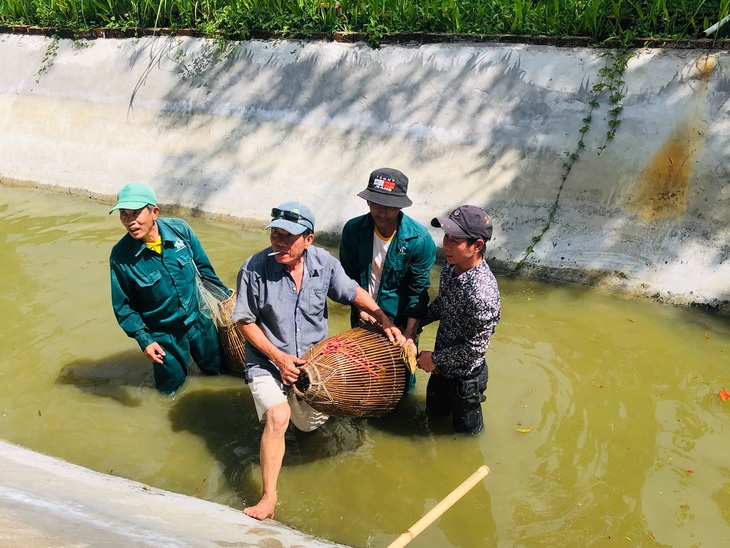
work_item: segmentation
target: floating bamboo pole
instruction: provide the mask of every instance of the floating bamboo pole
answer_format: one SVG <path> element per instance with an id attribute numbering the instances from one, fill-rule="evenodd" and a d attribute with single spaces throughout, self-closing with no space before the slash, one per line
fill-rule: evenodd
<path id="1" fill-rule="evenodd" d="M 489 474 L 490 470 L 488 466 L 482 465 L 467 479 L 412 526 L 397 538 L 388 548 L 401 548 L 405 546 L 430 525 L 447 510 L 452 506 L 470 490 Z"/>

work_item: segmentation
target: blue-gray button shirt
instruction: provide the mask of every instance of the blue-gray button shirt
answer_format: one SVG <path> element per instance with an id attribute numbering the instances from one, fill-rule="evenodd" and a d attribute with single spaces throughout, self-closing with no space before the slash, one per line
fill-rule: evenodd
<path id="1" fill-rule="evenodd" d="M 268 255 L 270 247 L 248 258 L 241 267 L 237 280 L 237 300 L 232 316 L 233 322 L 256 323 L 272 343 L 283 352 L 300 357 L 312 346 L 327 337 L 327 297 L 340 304 L 350 304 L 355 300 L 358 283 L 348 277 L 341 265 L 330 253 L 321 248 L 310 246 L 304 253 L 305 265 L 301 288 L 298 295 L 294 281 L 284 266 Z M 262 353 L 246 340 L 245 350 L 247 380 L 268 372 L 280 380 L 280 370 Z"/>

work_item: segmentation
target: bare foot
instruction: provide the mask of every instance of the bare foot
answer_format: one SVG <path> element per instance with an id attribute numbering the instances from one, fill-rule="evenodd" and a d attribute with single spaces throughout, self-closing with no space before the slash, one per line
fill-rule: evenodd
<path id="1" fill-rule="evenodd" d="M 256 519 L 261 520 L 274 517 L 274 512 L 277 500 L 266 497 L 262 497 L 258 504 L 254 506 L 244 508 L 243 513 Z"/>

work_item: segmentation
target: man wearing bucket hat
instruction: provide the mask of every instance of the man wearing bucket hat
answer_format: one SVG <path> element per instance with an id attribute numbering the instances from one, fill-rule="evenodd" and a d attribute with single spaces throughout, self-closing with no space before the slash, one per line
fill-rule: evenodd
<path id="1" fill-rule="evenodd" d="M 290 421 L 301 431 L 312 431 L 329 418 L 298 399 L 289 388 L 297 380 L 304 362 L 301 357 L 309 348 L 327 337 L 327 298 L 363 309 L 378 321 L 390 340 L 402 346 L 407 341 L 366 291 L 349 278 L 338 261 L 325 250 L 313 245 L 315 217 L 310 208 L 303 204 L 289 201 L 271 210 L 270 246 L 246 259 L 239 272 L 237 282 L 237 298 L 232 318 L 245 337 L 246 376 L 260 421 L 264 422 L 260 448 L 260 457 L 263 491 L 262 497 L 256 505 L 244 508 L 244 513 L 259 520 L 273 517 L 277 499 L 277 482 L 285 450 L 285 434 Z"/>
<path id="2" fill-rule="evenodd" d="M 110 212 L 119 211 L 120 221 L 128 232 L 112 249 L 110 259 L 112 305 L 118 323 L 128 336 L 135 339 L 145 355 L 152 361 L 156 387 L 161 393 L 171 394 L 183 384 L 188 373 L 188 366 L 191 356 L 205 375 L 218 375 L 221 371 L 221 355 L 218 337 L 213 321 L 201 312 L 198 300 L 197 277 L 219 288 L 226 294 L 231 294 L 217 276 L 199 240 L 189 225 L 181 219 L 159 217 L 160 212 L 153 189 L 142 183 L 130 183 L 119 191 L 116 204 Z"/>
<path id="3" fill-rule="evenodd" d="M 431 374 L 427 386 L 426 403 L 429 413 L 440 416 L 452 415 L 452 425 L 456 432 L 468 434 L 479 433 L 483 428 L 482 404 L 488 380 L 488 367 L 484 357 L 501 315 L 500 297 L 497 282 L 484 258 L 485 245 L 492 237 L 492 220 L 484 210 L 472 205 L 462 205 L 445 217 L 434 218 L 431 223 L 433 227 L 440 227 L 444 230 L 443 246 L 446 262 L 441 274 L 438 295 L 429 306 L 423 325 L 440 320 L 433 352 L 423 350 L 418 357 L 418 367 Z"/>
<path id="4" fill-rule="evenodd" d="M 402 212 L 403 208 L 410 206 L 413 202 L 407 197 L 408 179 L 400 170 L 389 168 L 379 168 L 370 174 L 367 188 L 357 195 L 367 201 L 370 213 L 353 218 L 346 223 L 342 231 L 339 250 L 340 260 L 347 274 L 367 290 L 377 303 L 395 324 L 402 327 L 404 336 L 412 342 L 417 343 L 419 321 L 425 314 L 429 298 L 430 270 L 435 261 L 436 247 L 427 229 Z M 353 327 L 360 321 L 370 320 L 367 314 L 352 308 L 351 323 Z M 412 374 L 406 387 L 411 389 L 416 379 Z"/>

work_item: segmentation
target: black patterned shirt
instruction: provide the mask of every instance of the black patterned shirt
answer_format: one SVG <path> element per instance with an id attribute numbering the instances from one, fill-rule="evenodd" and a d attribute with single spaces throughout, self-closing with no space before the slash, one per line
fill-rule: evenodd
<path id="1" fill-rule="evenodd" d="M 457 276 L 454 276 L 455 265 L 445 264 L 440 277 L 439 294 L 429 306 L 423 325 L 440 320 L 432 358 L 436 368 L 433 373 L 452 378 L 469 376 L 475 373 L 482 364 L 492 336 L 501 317 L 500 297 L 497 282 L 486 261 L 482 260 L 477 266 Z"/>

